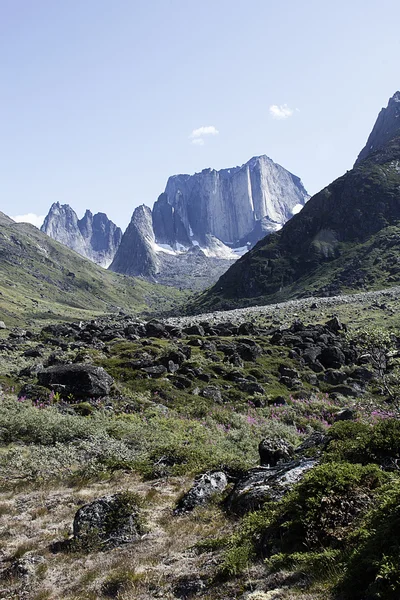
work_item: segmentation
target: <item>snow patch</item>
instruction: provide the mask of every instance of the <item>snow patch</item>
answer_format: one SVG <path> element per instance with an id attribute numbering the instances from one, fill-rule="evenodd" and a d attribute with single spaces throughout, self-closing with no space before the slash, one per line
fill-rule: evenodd
<path id="1" fill-rule="evenodd" d="M 292 213 L 293 215 L 297 214 L 302 210 L 303 206 L 302 204 L 298 203 L 292 209 Z"/>

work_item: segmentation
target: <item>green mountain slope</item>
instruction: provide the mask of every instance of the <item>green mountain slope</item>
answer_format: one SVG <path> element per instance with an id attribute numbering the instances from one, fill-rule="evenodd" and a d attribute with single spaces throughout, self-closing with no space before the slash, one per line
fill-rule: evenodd
<path id="1" fill-rule="evenodd" d="M 194 310 L 215 309 L 252 304 L 274 302 L 307 295 L 330 295 L 357 290 L 383 287 L 400 282 L 400 137 L 397 137 L 310 199 L 300 213 L 292 218 L 280 231 L 265 238 L 231 267 L 210 290 L 201 295 L 193 305 Z"/>
<path id="2" fill-rule="evenodd" d="M 129 312 L 138 313 L 153 309 L 159 311 L 170 308 L 171 302 L 175 302 L 182 296 L 177 290 L 154 285 L 139 279 L 122 276 L 103 269 L 50 238 L 30 224 L 16 223 L 0 212 L 0 320 L 5 321 L 6 325 L 20 325 L 30 320 L 82 319 L 122 309 Z"/>

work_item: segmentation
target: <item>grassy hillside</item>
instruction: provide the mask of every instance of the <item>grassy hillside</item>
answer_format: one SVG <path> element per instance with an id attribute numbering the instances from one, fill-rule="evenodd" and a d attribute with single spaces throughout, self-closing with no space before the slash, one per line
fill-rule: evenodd
<path id="1" fill-rule="evenodd" d="M 96 315 L 123 310 L 139 314 L 153 310 L 157 313 L 168 309 L 181 298 L 182 294 L 178 290 L 154 285 L 139 279 L 122 276 L 108 271 L 81 257 L 66 247 L 50 238 L 33 226 L 25 223 L 15 223 L 1 212 L 0 217 L 0 318 L 8 326 L 21 325 L 30 321 L 69 319 L 86 319 Z"/>

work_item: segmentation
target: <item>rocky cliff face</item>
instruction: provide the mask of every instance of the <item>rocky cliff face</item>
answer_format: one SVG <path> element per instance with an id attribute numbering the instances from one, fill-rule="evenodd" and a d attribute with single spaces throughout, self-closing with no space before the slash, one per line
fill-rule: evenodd
<path id="1" fill-rule="evenodd" d="M 74 210 L 67 204 L 61 205 L 57 202 L 52 205 L 49 212 L 44 221 L 41 230 L 52 238 L 62 243 L 83 256 L 106 268 L 110 265 L 122 238 L 122 231 L 103 213 L 92 214 L 88 209 L 83 218 L 79 220 Z"/>
<path id="2" fill-rule="evenodd" d="M 186 246 L 194 241 L 202 246 L 206 246 L 206 236 L 210 234 L 232 248 L 252 242 L 259 232 L 258 240 L 270 231 L 278 230 L 290 217 L 301 209 L 309 197 L 299 178 L 295 176 L 266 156 L 253 158 L 242 166 L 218 171 L 211 169 L 206 169 L 194 175 L 177 175 L 169 178 L 165 191 L 154 205 L 153 214 L 153 224 L 156 240 L 172 246 L 179 244 Z"/>
<path id="3" fill-rule="evenodd" d="M 357 159 L 356 164 L 367 158 L 371 154 L 379 150 L 388 142 L 392 139 L 400 135 L 400 93 L 398 90 L 389 101 L 387 108 L 382 108 L 371 133 L 368 138 L 366 145 L 360 153 Z"/>
<path id="4" fill-rule="evenodd" d="M 212 284 L 240 256 L 267 234 L 277 230 L 294 214 L 300 211 L 309 197 L 299 179 L 265 156 L 252 159 L 243 166 L 219 171 L 208 169 L 194 175 L 178 175 L 169 178 L 165 191 L 154 204 L 153 211 L 143 206 L 136 209 L 110 269 L 128 275 L 139 275 L 164 284 L 195 289 L 202 289 Z"/>

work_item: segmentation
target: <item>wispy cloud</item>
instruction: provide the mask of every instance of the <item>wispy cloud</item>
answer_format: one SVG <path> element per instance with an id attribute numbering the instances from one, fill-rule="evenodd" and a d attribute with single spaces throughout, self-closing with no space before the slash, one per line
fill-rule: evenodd
<path id="1" fill-rule="evenodd" d="M 284 105 L 271 105 L 269 108 L 270 115 L 275 119 L 281 120 L 286 119 L 290 117 L 294 114 L 294 110 L 290 108 L 287 104 L 282 104 Z"/>
<path id="2" fill-rule="evenodd" d="M 205 141 L 204 138 L 210 136 L 215 136 L 219 134 L 219 132 L 215 126 L 211 125 L 212 126 L 203 126 L 199 128 L 193 130 L 189 137 L 192 144 L 197 145 L 204 145 Z"/>
<path id="3" fill-rule="evenodd" d="M 12 216 L 11 218 L 16 222 L 22 222 L 29 223 L 37 227 L 38 228 L 40 228 L 43 223 L 45 216 L 35 215 L 37 214 L 31 213 L 26 213 L 28 214 L 22 215 Z"/>

